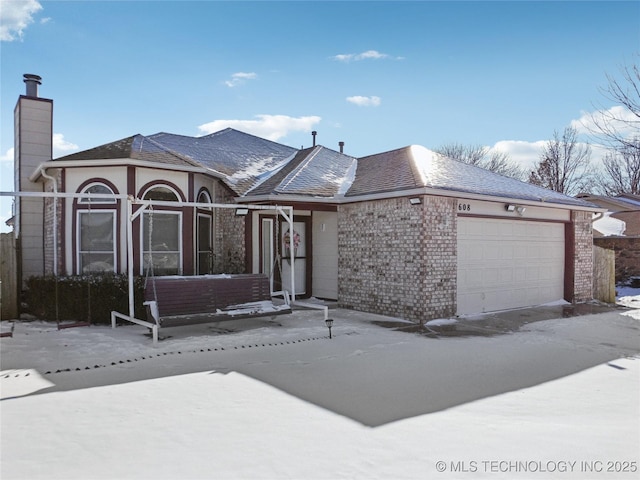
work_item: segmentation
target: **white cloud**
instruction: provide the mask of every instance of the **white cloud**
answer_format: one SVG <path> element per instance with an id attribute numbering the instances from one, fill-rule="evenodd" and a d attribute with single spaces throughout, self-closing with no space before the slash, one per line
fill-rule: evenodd
<path id="1" fill-rule="evenodd" d="M 363 96 L 351 96 L 346 98 L 346 101 L 355 105 L 368 107 L 369 106 L 378 107 L 381 103 L 381 98 L 376 96 L 369 96 L 371 97 Z"/>
<path id="2" fill-rule="evenodd" d="M 5 152 L 5 154 L 0 155 L 0 163 L 9 162 L 13 162 L 14 158 L 14 148 L 12 147 Z"/>
<path id="3" fill-rule="evenodd" d="M 224 82 L 227 86 L 231 88 L 235 87 L 244 83 L 248 80 L 253 80 L 257 78 L 257 74 L 253 72 L 238 72 L 231 75 L 231 79 Z"/>
<path id="4" fill-rule="evenodd" d="M 539 161 L 541 152 L 548 140 L 542 140 L 534 142 L 511 140 L 504 140 L 495 143 L 491 149 L 493 151 L 498 151 L 507 153 L 513 161 L 523 168 L 528 169 L 533 169 L 538 161 Z"/>
<path id="5" fill-rule="evenodd" d="M 34 22 L 33 15 L 43 8 L 41 4 L 36 0 L 3 0 L 0 10 L 0 41 L 12 41 L 22 39 L 24 32 L 28 25 Z"/>
<path id="6" fill-rule="evenodd" d="M 547 144 L 549 140 L 541 140 L 533 142 L 510 140 L 504 140 L 495 143 L 490 151 L 498 151 L 507 153 L 514 162 L 527 171 L 535 169 L 536 165 L 540 160 L 540 156 L 543 149 Z M 607 155 L 607 150 L 601 146 L 590 144 L 591 154 L 590 158 L 591 164 L 597 167 L 602 165 L 602 159 Z M 580 143 L 580 145 L 586 145 L 586 143 Z"/>
<path id="7" fill-rule="evenodd" d="M 347 63 L 353 61 L 358 61 L 374 59 L 374 60 L 381 59 L 392 59 L 401 60 L 403 57 L 393 57 L 387 54 L 381 53 L 375 50 L 370 50 L 357 54 L 339 54 L 332 57 L 331 58 L 337 61 L 343 62 Z"/>
<path id="8" fill-rule="evenodd" d="M 614 106 L 606 110 L 598 110 L 591 112 L 583 112 L 579 119 L 571 121 L 571 126 L 576 129 L 579 133 L 588 135 L 598 131 L 596 124 L 607 125 L 614 131 L 618 132 L 623 135 L 629 135 L 638 131 L 630 126 L 638 124 L 638 118 L 629 110 L 622 106 Z"/>
<path id="9" fill-rule="evenodd" d="M 256 120 L 217 120 L 198 126 L 198 129 L 204 134 L 208 134 L 216 132 L 226 128 L 233 128 L 251 134 L 274 141 L 278 140 L 285 137 L 290 133 L 296 131 L 309 131 L 315 125 L 321 121 L 321 117 L 317 116 L 292 117 L 284 115 L 256 115 Z"/>
<path id="10" fill-rule="evenodd" d="M 64 135 L 60 133 L 54 133 L 52 140 L 53 154 L 53 158 L 56 158 L 71 151 L 77 150 L 79 147 L 75 144 L 68 141 L 64 139 Z M 0 154 L 0 164 L 3 163 L 14 162 L 14 147 L 10 147 L 4 154 Z"/>
<path id="11" fill-rule="evenodd" d="M 55 158 L 70 151 L 76 150 L 79 148 L 78 145 L 69 142 L 64 139 L 64 135 L 59 133 L 53 133 L 53 157 Z"/>

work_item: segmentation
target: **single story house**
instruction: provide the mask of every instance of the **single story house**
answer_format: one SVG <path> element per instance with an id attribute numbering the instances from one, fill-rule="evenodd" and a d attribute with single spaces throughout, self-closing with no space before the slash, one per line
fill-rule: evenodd
<path id="1" fill-rule="evenodd" d="M 16 191 L 27 191 L 105 194 L 104 198 L 58 198 L 55 210 L 52 201 L 19 197 L 16 203 L 15 230 L 22 255 L 22 276 L 55 271 L 66 274 L 100 271 L 126 272 L 127 266 L 125 195 L 141 199 L 194 202 L 199 205 L 155 207 L 133 221 L 133 258 L 135 273 L 142 275 L 151 264 L 155 274 L 198 275 L 212 273 L 264 272 L 286 290 L 289 269 L 296 269 L 296 295 L 336 300 L 339 306 L 421 322 L 430 319 L 536 305 L 561 299 L 579 303 L 592 299 L 592 218 L 600 210 L 589 202 L 550 191 L 444 157 L 415 145 L 359 158 L 315 144 L 311 148 L 296 149 L 230 128 L 199 138 L 163 133 L 146 136 L 140 134 L 51 160 L 52 101 L 36 95 L 40 77 L 26 75 L 27 95 L 20 96 L 15 111 L 15 139 Z M 251 210 L 239 217 L 234 209 L 206 208 L 208 202 L 294 207 L 293 233 L 274 210 Z M 288 255 L 289 235 L 293 235 L 295 261 L 277 260 Z M 53 240 L 53 221 L 59 238 Z"/>

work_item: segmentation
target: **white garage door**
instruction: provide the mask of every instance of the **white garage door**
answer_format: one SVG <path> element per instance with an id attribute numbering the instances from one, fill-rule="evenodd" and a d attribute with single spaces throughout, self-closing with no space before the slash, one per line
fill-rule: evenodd
<path id="1" fill-rule="evenodd" d="M 467 314 L 485 312 L 537 305 L 562 299 L 564 291 L 564 225 L 557 223 L 459 217 L 458 225 L 457 314 Z"/>

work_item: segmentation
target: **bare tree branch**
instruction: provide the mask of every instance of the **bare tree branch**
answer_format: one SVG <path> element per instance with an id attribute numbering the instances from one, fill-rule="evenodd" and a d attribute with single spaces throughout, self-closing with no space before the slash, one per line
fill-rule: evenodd
<path id="1" fill-rule="evenodd" d="M 525 176 L 524 172 L 516 163 L 512 161 L 508 153 L 499 151 L 492 151 L 488 146 L 474 145 L 465 145 L 457 143 L 453 143 L 443 145 L 433 150 L 442 155 L 464 163 L 477 166 L 502 175 L 512 177 L 520 180 Z"/>
<path id="2" fill-rule="evenodd" d="M 566 127 L 561 135 L 555 130 L 552 140 L 548 141 L 541 153 L 540 160 L 535 170 L 531 172 L 529 179 L 530 183 L 568 195 L 575 195 L 583 191 L 589 191 L 593 185 L 592 168 L 590 164 L 591 149 L 588 144 L 580 143 L 577 138 L 577 130 L 572 127 Z"/>

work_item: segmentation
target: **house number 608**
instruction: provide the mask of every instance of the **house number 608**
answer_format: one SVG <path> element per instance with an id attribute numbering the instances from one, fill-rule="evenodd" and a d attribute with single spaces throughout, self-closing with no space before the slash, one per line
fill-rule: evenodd
<path id="1" fill-rule="evenodd" d="M 458 210 L 461 211 L 470 211 L 471 209 L 471 205 L 469 204 L 458 204 Z"/>

